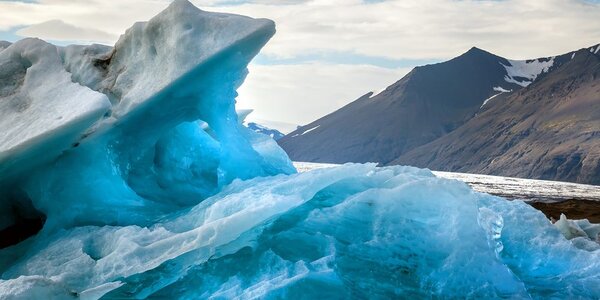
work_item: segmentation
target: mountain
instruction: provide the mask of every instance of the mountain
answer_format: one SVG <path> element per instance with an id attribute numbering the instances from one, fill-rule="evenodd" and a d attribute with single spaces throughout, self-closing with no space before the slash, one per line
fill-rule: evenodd
<path id="1" fill-rule="evenodd" d="M 1 51 L 9 47 L 12 43 L 11 43 L 7 41 L 0 40 L 0 51 Z"/>
<path id="2" fill-rule="evenodd" d="M 249 122 L 246 126 L 250 129 L 256 132 L 269 136 L 275 140 L 277 140 L 283 137 L 285 135 L 279 131 L 275 129 L 272 129 L 254 122 Z"/>
<path id="3" fill-rule="evenodd" d="M 279 144 L 285 149 L 293 160 L 300 161 L 337 163 L 352 162 L 376 162 L 387 164 L 410 150 L 433 141 L 451 132 L 472 118 L 492 99 L 496 101 L 527 86 L 541 75 L 551 72 L 570 59 L 570 54 L 554 57 L 523 61 L 508 60 L 477 48 L 471 48 L 468 52 L 449 61 L 415 68 L 404 77 L 377 95 L 370 93 L 366 94 L 355 101 L 328 115 L 296 130 L 279 140 Z"/>
<path id="4" fill-rule="evenodd" d="M 518 92 L 507 95 L 503 101 L 492 102 L 473 118 L 454 131 L 434 141 L 411 150 L 388 164 L 407 164 L 439 170 L 479 173 L 509 176 L 569 181 L 594 184 L 600 184 L 600 45 L 592 47 L 578 51 L 565 64 Z"/>

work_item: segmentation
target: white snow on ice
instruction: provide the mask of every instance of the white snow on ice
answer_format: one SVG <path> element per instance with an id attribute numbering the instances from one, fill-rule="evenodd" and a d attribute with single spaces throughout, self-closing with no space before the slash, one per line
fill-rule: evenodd
<path id="1" fill-rule="evenodd" d="M 57 47 L 38 39 L 25 39 L 9 46 L 0 52 L 0 86 L 0 149 L 0 163 L 11 161 L 0 168 L 0 175 L 5 176 L 8 168 L 26 163 L 31 165 L 40 163 L 41 159 L 51 159 L 70 147 L 78 140 L 100 126 L 107 125 L 135 110 L 177 79 L 208 62 L 219 54 L 258 33 L 273 31 L 273 22 L 265 19 L 255 19 L 237 15 L 205 12 L 197 9 L 189 2 L 181 1 L 146 22 L 138 22 L 121 37 L 113 48 L 101 45 Z M 43 145 L 46 155 L 42 157 L 27 154 L 24 149 L 32 152 Z M 103 70 L 98 64 L 104 61 L 110 61 Z M 176 19 L 183 20 L 179 23 L 169 22 Z"/>
<path id="2" fill-rule="evenodd" d="M 592 224 L 586 220 L 568 220 L 564 214 L 561 214 L 560 219 L 554 224 L 568 239 L 572 239 L 578 237 L 586 237 L 592 239 L 596 239 L 600 233 L 600 224 Z"/>
<path id="3" fill-rule="evenodd" d="M 71 75 L 64 69 L 60 55 L 55 46 L 38 39 L 27 38 L 15 43 L 0 53 L 0 113 L 0 163 L 8 162 L 0 170 L 11 164 L 16 165 L 42 159 L 41 157 L 28 157 L 26 151 L 44 145 L 46 156 L 57 155 L 76 138 L 85 132 L 87 128 L 103 116 L 110 108 L 110 101 L 104 94 L 94 91 L 87 87 L 72 82 Z"/>

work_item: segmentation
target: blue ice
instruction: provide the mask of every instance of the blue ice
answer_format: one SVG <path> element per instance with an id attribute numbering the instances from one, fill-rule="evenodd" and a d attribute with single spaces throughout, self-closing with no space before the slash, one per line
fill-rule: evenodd
<path id="1" fill-rule="evenodd" d="M 14 67 L 26 72 L 55 71 L 59 63 L 77 84 L 63 83 L 77 95 L 94 95 L 87 110 L 56 123 L 56 115 L 37 110 L 36 135 L 8 139 L 15 145 L 0 154 L 3 226 L 10 224 L 14 207 L 37 211 L 48 218 L 39 234 L 0 251 L 0 299 L 141 298 L 219 299 L 278 298 L 306 299 L 389 298 L 598 298 L 600 294 L 600 251 L 581 250 L 563 236 L 540 212 L 523 203 L 475 192 L 463 183 L 436 177 L 427 170 L 401 166 L 380 168 L 372 164 L 353 164 L 297 174 L 287 156 L 272 139 L 243 127 L 235 111 L 236 90 L 246 77 L 248 63 L 275 32 L 272 21 L 199 11 L 186 1 L 179 0 L 150 21 L 133 25 L 113 49 L 96 45 L 57 48 L 58 58 L 37 69 Z M 14 63 L 15 54 L 34 44 L 43 56 L 50 47 L 42 41 L 29 39 L 0 51 L 0 63 Z M 27 116 L 28 110 L 5 113 L 12 118 Z M 33 108 L 48 101 L 41 96 L 30 101 Z M 51 124 L 52 130 L 42 131 L 40 124 Z"/>

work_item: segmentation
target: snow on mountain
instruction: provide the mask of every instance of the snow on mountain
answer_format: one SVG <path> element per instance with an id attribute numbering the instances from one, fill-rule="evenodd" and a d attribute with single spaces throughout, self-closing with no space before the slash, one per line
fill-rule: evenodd
<path id="1" fill-rule="evenodd" d="M 387 163 L 409 149 L 429 142 L 451 131 L 479 112 L 486 100 L 499 95 L 500 90 L 512 91 L 522 88 L 519 84 L 504 81 L 508 70 L 503 66 L 511 64 L 503 58 L 474 47 L 462 55 L 446 62 L 417 67 L 397 82 L 376 94 L 369 92 L 353 102 L 322 118 L 299 128 L 277 142 L 285 149 L 293 160 L 323 162 L 372 162 Z"/>
<path id="2" fill-rule="evenodd" d="M 512 92 L 512 90 L 508 90 L 503 88 L 504 87 L 496 86 L 498 87 L 494 87 L 493 90 L 499 92 L 503 92 L 505 93 Z"/>
<path id="3" fill-rule="evenodd" d="M 550 72 L 539 75 L 534 83 L 516 92 L 499 95 L 495 98 L 503 97 L 501 104 L 496 100 L 487 103 L 484 110 L 453 131 L 427 144 L 415 148 L 401 155 L 393 164 L 407 164 L 439 170 L 565 181 L 593 184 L 600 184 L 600 140 L 597 135 L 600 128 L 600 95 L 597 90 L 600 83 L 600 57 L 587 48 L 577 51 L 574 59 L 570 59 L 572 52 L 556 57 L 554 66 Z"/>
<path id="4" fill-rule="evenodd" d="M 236 109 L 236 113 L 238 117 L 238 123 L 242 124 L 251 130 L 258 133 L 266 135 L 270 137 L 276 141 L 285 135 L 276 129 L 273 129 L 255 122 L 250 122 L 245 119 L 253 112 L 253 109 Z"/>
<path id="5" fill-rule="evenodd" d="M 253 122 L 257 124 L 260 124 L 268 128 L 274 129 L 284 134 L 284 135 L 289 133 L 297 129 L 299 126 L 296 124 L 289 123 L 285 122 L 269 120 L 258 118 L 253 117 L 255 116 L 251 116 L 248 120 L 248 122 Z"/>
<path id="6" fill-rule="evenodd" d="M 488 98 L 484 100 L 480 107 L 481 108 L 483 108 L 488 102 L 492 100 L 496 97 L 503 93 L 504 92 L 500 92 L 500 93 L 495 94 Z"/>
<path id="7" fill-rule="evenodd" d="M 291 136 L 291 137 L 295 137 L 303 135 L 308 133 L 320 127 L 320 125 L 317 125 L 313 127 L 302 131 Z"/>
<path id="8" fill-rule="evenodd" d="M 275 129 L 272 129 L 262 125 L 253 122 L 249 122 L 247 125 L 248 128 L 258 133 L 264 134 L 268 136 L 269 136 L 275 140 L 277 140 L 284 136 L 284 134 Z"/>
<path id="9" fill-rule="evenodd" d="M 462 127 L 472 119 L 493 108 L 509 110 L 506 100 L 534 86 L 533 82 L 539 82 L 572 61 L 577 61 L 579 56 L 594 56 L 600 45 L 596 45 L 576 51 L 550 57 L 527 60 L 513 60 L 504 58 L 474 47 L 462 55 L 445 62 L 417 67 L 398 81 L 376 95 L 370 92 L 336 111 L 297 129 L 278 141 L 293 160 L 325 163 L 374 162 L 388 164 L 416 148 L 434 142 Z M 429 154 L 416 152 L 405 164 L 413 164 L 417 161 L 425 168 L 428 163 L 418 158 Z M 483 138 L 477 138 L 482 142 L 490 143 L 498 137 L 498 133 L 490 133 Z M 540 172 L 533 176 L 549 176 L 553 171 Z M 444 153 L 434 152 L 428 158 L 441 157 Z M 507 114 L 505 123 L 517 122 Z M 590 92 L 584 99 L 594 99 L 594 93 Z M 532 114 L 542 109 L 541 105 L 528 113 Z M 587 175 L 578 182 L 590 182 Z M 569 178 L 553 178 L 574 181 L 572 173 Z M 453 164 L 450 156 L 444 165 Z M 571 92 L 567 85 L 561 92 Z M 460 166 L 474 167 L 474 163 Z M 593 111 L 594 106 L 590 106 L 587 111 Z M 523 157 L 521 152 L 513 157 Z M 307 131 L 319 125 L 317 130 Z M 559 95 L 551 92 L 548 96 Z M 473 132 L 480 133 L 481 129 Z M 460 141 L 462 137 L 454 140 Z"/>
<path id="10" fill-rule="evenodd" d="M 554 56 L 549 58 L 530 60 L 508 60 L 509 65 L 502 64 L 506 70 L 507 74 L 505 77 L 506 82 L 510 83 L 514 83 L 519 85 L 525 87 L 532 83 L 540 74 L 548 72 L 554 64 Z"/>
<path id="11" fill-rule="evenodd" d="M 500 93 L 495 94 L 488 98 L 484 100 L 480 107 L 481 108 L 482 108 L 490 101 L 496 97 L 503 93 L 508 93 L 512 92 L 512 90 L 508 90 L 503 88 L 499 86 L 493 88 L 494 92 L 495 91 Z"/>

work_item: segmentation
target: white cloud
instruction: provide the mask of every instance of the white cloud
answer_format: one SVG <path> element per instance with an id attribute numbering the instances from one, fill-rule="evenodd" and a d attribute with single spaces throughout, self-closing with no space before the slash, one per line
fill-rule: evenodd
<path id="1" fill-rule="evenodd" d="M 37 37 L 49 40 L 62 41 L 77 41 L 88 42 L 109 43 L 117 38 L 116 35 L 107 33 L 100 30 L 78 27 L 64 22 L 60 20 L 52 20 L 29 26 L 21 29 L 16 32 L 19 36 Z"/>
<path id="2" fill-rule="evenodd" d="M 371 90 L 378 91 L 393 83 L 407 73 L 410 69 L 393 69 L 383 68 L 367 65 L 336 65 L 311 63 L 298 65 L 250 65 L 249 69 L 250 73 L 244 84 L 239 90 L 238 107 L 243 108 L 257 108 L 249 117 L 249 120 L 263 119 L 275 121 L 283 121 L 296 124 L 306 124 L 356 99 Z"/>
<path id="3" fill-rule="evenodd" d="M 222 3 L 236 3 L 245 1 L 219 0 L 193 0 L 195 4 L 206 9 L 270 18 L 276 21 L 279 33 L 264 50 L 266 54 L 282 57 L 291 57 L 302 54 L 340 51 L 399 59 L 411 58 L 416 59 L 449 58 L 475 46 L 512 58 L 525 58 L 553 55 L 600 42 L 600 5 L 578 0 L 507 0 L 503 1 L 449 0 L 392 0 L 367 4 L 362 0 L 315 0 L 311 1 L 295 0 L 278 1 L 272 0 L 255 0 L 248 4 L 223 6 Z M 169 4 L 170 0 L 128 0 L 112 1 L 98 0 L 78 1 L 56 0 L 40 0 L 39 3 L 0 1 L 0 30 L 6 30 L 12 27 L 35 24 L 51 20 L 60 20 L 81 28 L 91 28 L 118 36 L 135 21 L 147 20 Z M 84 36 L 77 40 L 89 40 Z"/>
<path id="4" fill-rule="evenodd" d="M 322 51 L 352 51 L 359 54 L 400 59 L 409 58 L 416 59 L 449 58 L 457 55 L 473 46 L 479 47 L 511 58 L 528 58 L 553 55 L 592 45 L 600 42 L 600 5 L 587 3 L 579 0 L 509 0 L 505 1 L 393 0 L 370 4 L 357 0 L 318 0 L 306 4 L 282 6 L 248 4 L 240 6 L 220 9 L 254 16 L 271 18 L 277 22 L 278 34 L 265 49 L 266 54 L 284 57 L 292 57 L 296 55 Z"/>
<path id="5" fill-rule="evenodd" d="M 39 0 L 41 1 L 28 3 L 15 1 L 0 1 L 0 30 L 7 30 L 19 26 L 37 24 L 53 20 L 59 20 L 77 27 L 99 30 L 113 35 L 117 37 L 121 34 L 135 22 L 147 20 L 167 6 L 171 2 L 167 0 L 130 0 L 116 1 L 94 0 L 79 1 L 57 0 Z M 83 35 L 76 40 L 90 40 Z M 115 37 L 111 42 L 115 42 Z"/>
<path id="6" fill-rule="evenodd" d="M 291 58 L 315 54 L 344 52 L 354 54 L 359 61 L 361 56 L 382 57 L 393 59 L 442 60 L 457 56 L 472 46 L 476 46 L 508 58 L 520 59 L 555 55 L 595 44 L 600 42 L 600 4 L 592 4 L 583 0 L 506 0 L 502 1 L 468 0 L 390 0 L 368 4 L 361 0 L 252 0 L 245 4 L 233 5 L 244 0 L 192 0 L 195 4 L 205 9 L 273 19 L 277 24 L 278 33 L 262 52 L 268 57 Z M 255 107 L 254 117 L 298 123 L 306 123 L 345 104 L 372 89 L 377 89 L 397 80 L 407 70 L 387 69 L 363 65 L 333 65 L 321 62 L 299 65 L 251 66 L 251 74 L 240 92 L 241 105 Z M 82 41 L 97 39 L 100 31 L 115 37 L 106 43 L 112 44 L 116 38 L 135 22 L 149 19 L 169 4 L 170 0 L 121 0 L 117 1 L 95 0 L 82 1 L 60 0 L 41 0 L 37 3 L 0 1 L 0 31 L 55 20 L 59 20 L 84 30 L 71 30 L 69 38 Z M 55 29 L 20 30 L 20 34 L 35 34 L 45 38 L 58 34 Z"/>

